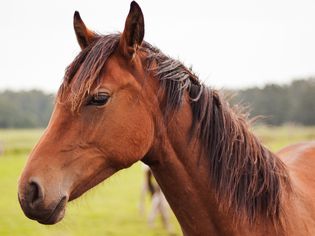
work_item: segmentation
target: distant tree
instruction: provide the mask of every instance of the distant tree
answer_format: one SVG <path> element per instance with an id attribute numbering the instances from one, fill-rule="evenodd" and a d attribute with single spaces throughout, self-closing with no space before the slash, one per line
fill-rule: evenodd
<path id="1" fill-rule="evenodd" d="M 0 93 L 0 128 L 16 128 L 39 127 L 45 127 L 47 124 L 52 110 L 54 97 L 52 95 L 43 93 L 43 92 L 36 90 L 32 90 L 30 91 L 23 91 L 19 92 L 7 91 Z"/>
<path id="2" fill-rule="evenodd" d="M 269 124 L 276 125 L 280 125 L 287 122 L 292 122 L 305 125 L 315 125 L 315 78 L 311 79 L 301 80 L 296 80 L 288 85 L 281 85 L 269 84 L 261 88 L 253 88 L 235 91 L 236 95 L 232 101 L 232 103 L 240 103 L 246 104 L 249 108 L 251 116 L 261 115 L 267 117 L 261 121 Z"/>

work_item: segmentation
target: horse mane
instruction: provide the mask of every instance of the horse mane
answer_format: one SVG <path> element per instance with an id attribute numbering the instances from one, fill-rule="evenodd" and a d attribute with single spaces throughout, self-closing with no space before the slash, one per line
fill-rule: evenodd
<path id="1" fill-rule="evenodd" d="M 165 115 L 175 111 L 181 107 L 184 92 L 188 90 L 193 117 L 193 122 L 191 135 L 197 135 L 202 144 L 202 152 L 210 161 L 210 177 L 219 206 L 231 212 L 236 220 L 245 219 L 252 224 L 260 217 L 270 220 L 281 225 L 282 199 L 283 192 L 291 189 L 289 176 L 283 162 L 262 145 L 259 141 L 251 132 L 247 116 L 239 106 L 231 107 L 219 92 L 204 86 L 193 72 L 185 67 L 182 63 L 167 56 L 147 42 L 143 42 L 139 50 L 145 52 L 144 65 L 147 72 L 153 74 L 155 78 L 159 80 L 164 93 L 165 101 Z M 74 110 L 78 108 L 83 104 L 84 98 L 90 91 L 92 85 L 99 82 L 99 74 L 109 56 L 115 51 L 119 42 L 119 33 L 103 36 L 99 36 L 98 40 L 83 50 L 79 54 L 66 70 L 65 78 L 60 90 L 62 92 L 64 88 L 68 86 L 76 73 L 78 73 L 77 78 L 73 81 L 71 98 Z"/>
<path id="2" fill-rule="evenodd" d="M 210 161 L 210 174 L 216 196 L 220 205 L 231 212 L 235 219 L 243 219 L 247 220 L 251 223 L 255 222 L 261 217 L 269 219 L 276 225 L 282 226 L 281 216 L 282 208 L 282 197 L 285 192 L 291 189 L 291 184 L 287 170 L 283 162 L 265 147 L 260 142 L 256 136 L 250 131 L 250 122 L 248 121 L 246 113 L 242 112 L 243 107 L 239 106 L 231 107 L 222 97 L 217 91 L 208 89 L 202 93 L 199 101 L 192 105 L 194 125 L 203 144 L 203 149 Z"/>

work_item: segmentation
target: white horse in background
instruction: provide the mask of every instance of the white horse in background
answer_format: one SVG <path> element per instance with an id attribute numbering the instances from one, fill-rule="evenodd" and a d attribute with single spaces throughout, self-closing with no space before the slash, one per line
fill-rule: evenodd
<path id="1" fill-rule="evenodd" d="M 143 164 L 144 176 L 145 176 L 141 190 L 139 208 L 141 214 L 144 215 L 145 213 L 145 199 L 147 194 L 151 194 L 151 204 L 150 202 L 151 207 L 150 211 L 148 215 L 148 224 L 152 229 L 155 225 L 155 220 L 158 214 L 160 214 L 164 228 L 166 229 L 168 233 L 173 233 L 172 227 L 170 223 L 170 213 L 169 215 L 170 208 L 168 203 L 163 193 L 155 179 L 150 169 L 147 165 Z"/>

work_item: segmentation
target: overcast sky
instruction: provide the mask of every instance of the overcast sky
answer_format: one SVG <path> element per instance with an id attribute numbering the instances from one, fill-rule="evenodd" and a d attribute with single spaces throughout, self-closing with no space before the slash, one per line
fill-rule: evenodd
<path id="1" fill-rule="evenodd" d="M 149 1 L 139 0 L 145 19 L 145 40 L 159 47 L 165 53 L 175 58 L 179 58 L 188 66 L 192 65 L 194 70 L 206 84 L 221 88 L 239 88 L 257 85 L 260 86 L 268 82 L 285 83 L 295 78 L 315 76 L 315 0 L 223 0 L 209 1 L 195 0 L 191 1 L 177 0 L 169 0 Z M 103 33 L 122 31 L 129 8 L 130 0 L 123 0 L 81 1 L 77 0 L 57 1 L 31 0 L 25 1 L 11 0 L 1 2 L 0 9 L 0 53 L 0 90 L 8 89 L 42 89 L 49 92 L 56 92 L 63 77 L 65 68 L 80 50 L 75 38 L 72 23 L 74 10 L 78 10 L 86 24 L 91 29 Z"/>

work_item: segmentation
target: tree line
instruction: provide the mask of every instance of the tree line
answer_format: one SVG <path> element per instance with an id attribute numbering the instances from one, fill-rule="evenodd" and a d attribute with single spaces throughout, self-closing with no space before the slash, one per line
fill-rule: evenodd
<path id="1" fill-rule="evenodd" d="M 29 91 L 21 91 L 17 92 L 13 91 L 4 91 L 0 93 L 0 128 L 26 128 L 45 127 L 48 123 L 53 108 L 54 96 L 51 94 L 45 94 L 44 92 L 36 90 Z"/>
<path id="2" fill-rule="evenodd" d="M 264 117 L 260 122 L 272 125 L 281 125 L 287 123 L 294 123 L 302 125 L 315 125 L 315 78 L 309 78 L 311 79 L 295 80 L 289 84 L 284 85 L 268 84 L 261 88 L 257 87 L 236 91 L 236 95 L 231 102 L 244 104 L 248 107 L 250 116 L 253 117 L 262 115 Z"/>
<path id="3" fill-rule="evenodd" d="M 268 84 L 261 88 L 257 87 L 232 91 L 235 96 L 231 99 L 231 103 L 240 103 L 247 106 L 251 117 L 262 115 L 266 117 L 259 122 L 274 125 L 281 125 L 285 123 L 294 123 L 304 125 L 315 125 L 315 78 L 309 78 L 311 79 L 297 80 L 285 85 Z M 48 123 L 52 110 L 54 102 L 54 95 L 45 93 L 37 90 L 29 91 L 6 91 L 0 92 L 0 128 L 24 128 L 45 127 Z"/>

